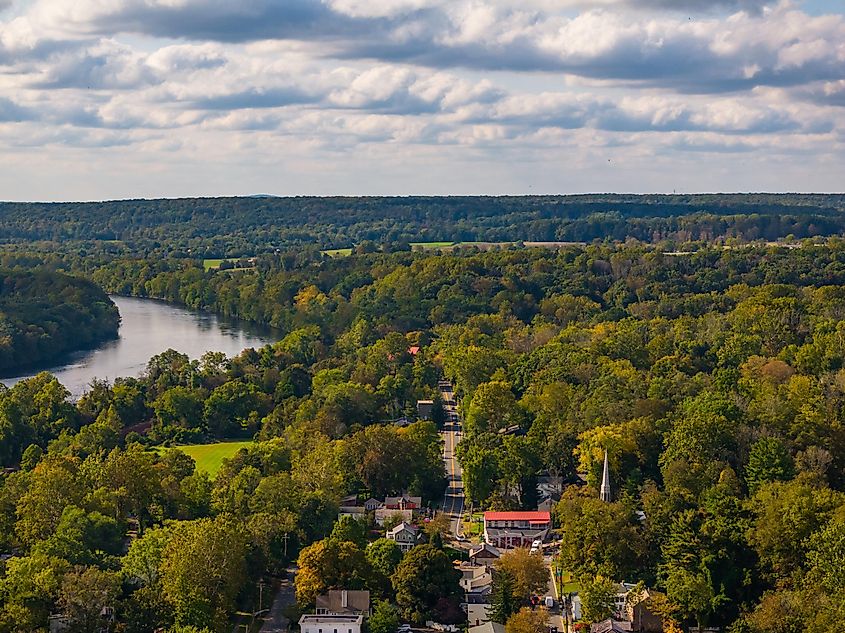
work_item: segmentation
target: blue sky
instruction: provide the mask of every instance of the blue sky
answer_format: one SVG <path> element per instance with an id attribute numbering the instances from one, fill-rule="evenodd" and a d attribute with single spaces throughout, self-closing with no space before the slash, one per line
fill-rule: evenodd
<path id="1" fill-rule="evenodd" d="M 845 180 L 845 0 L 259 0 L 0 0 L 0 200 L 51 200 L 239 194 L 499 194 L 628 191 L 842 191 Z"/>

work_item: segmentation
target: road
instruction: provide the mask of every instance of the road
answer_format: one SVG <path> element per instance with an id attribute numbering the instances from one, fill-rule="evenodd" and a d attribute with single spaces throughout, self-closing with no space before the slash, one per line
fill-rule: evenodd
<path id="1" fill-rule="evenodd" d="M 294 581 L 295 568 L 289 568 L 285 577 L 281 581 L 272 605 L 260 630 L 260 633 L 287 633 L 290 624 L 287 618 L 284 614 L 285 609 L 295 602 Z"/>
<path id="2" fill-rule="evenodd" d="M 440 381 L 439 386 L 447 417 L 447 421 L 441 433 L 444 441 L 444 462 L 449 483 L 443 500 L 442 511 L 450 516 L 452 533 L 456 539 L 462 537 L 462 521 L 464 509 L 464 490 L 461 467 L 454 454 L 455 448 L 460 440 L 461 426 L 452 386 L 447 381 Z"/>

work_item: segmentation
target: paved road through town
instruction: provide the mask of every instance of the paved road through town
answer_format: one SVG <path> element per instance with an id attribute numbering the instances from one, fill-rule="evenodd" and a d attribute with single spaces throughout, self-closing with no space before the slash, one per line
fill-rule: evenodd
<path id="1" fill-rule="evenodd" d="M 448 481 L 448 485 L 443 503 L 442 510 L 450 516 L 453 536 L 458 539 L 462 534 L 462 520 L 464 508 L 464 490 L 461 467 L 454 454 L 455 448 L 460 439 L 461 425 L 452 387 L 447 381 L 440 381 L 439 386 L 447 418 L 444 428 L 441 432 L 444 442 L 444 460 Z"/>
<path id="2" fill-rule="evenodd" d="M 260 630 L 260 633 L 286 633 L 289 629 L 290 624 L 284 613 L 287 607 L 295 603 L 294 582 L 295 568 L 286 569 L 286 575 L 281 581 L 272 605 Z"/>

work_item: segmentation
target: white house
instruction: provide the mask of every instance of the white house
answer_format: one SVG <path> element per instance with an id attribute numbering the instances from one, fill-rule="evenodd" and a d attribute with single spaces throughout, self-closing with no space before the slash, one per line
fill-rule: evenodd
<path id="1" fill-rule="evenodd" d="M 306 614 L 301 616 L 299 622 L 301 633 L 361 633 L 363 619 L 363 615 L 326 615 Z"/>
<path id="2" fill-rule="evenodd" d="M 403 522 L 387 532 L 387 538 L 396 542 L 403 552 L 408 552 L 418 543 L 419 537 L 419 530 L 417 527 L 405 522 Z"/>

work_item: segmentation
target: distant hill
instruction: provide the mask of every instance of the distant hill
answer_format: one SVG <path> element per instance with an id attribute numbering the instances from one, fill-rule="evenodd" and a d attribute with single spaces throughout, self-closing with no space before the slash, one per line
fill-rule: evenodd
<path id="1" fill-rule="evenodd" d="M 111 252 L 173 255 L 179 257 L 231 257 L 250 256 L 294 245 L 312 245 L 323 249 L 349 247 L 367 240 L 383 243 L 458 241 L 562 241 L 625 240 L 631 238 L 648 242 L 738 239 L 746 241 L 838 235 L 845 233 L 845 194 L 754 194 L 632 195 L 597 194 L 568 196 L 474 197 L 279 197 L 265 196 L 72 203 L 0 203 L 0 244 L 45 244 L 48 249 L 76 249 L 79 243 L 92 244 Z"/>

